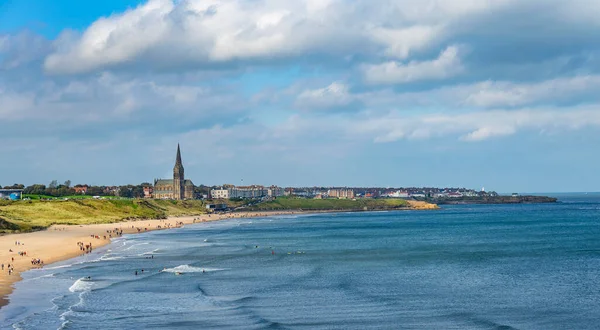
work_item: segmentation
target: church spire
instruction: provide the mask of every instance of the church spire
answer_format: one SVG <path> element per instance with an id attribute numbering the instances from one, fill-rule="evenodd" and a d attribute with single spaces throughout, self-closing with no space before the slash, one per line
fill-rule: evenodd
<path id="1" fill-rule="evenodd" d="M 181 155 L 179 143 L 178 142 L 177 152 L 176 161 L 176 165 L 182 165 Z"/>

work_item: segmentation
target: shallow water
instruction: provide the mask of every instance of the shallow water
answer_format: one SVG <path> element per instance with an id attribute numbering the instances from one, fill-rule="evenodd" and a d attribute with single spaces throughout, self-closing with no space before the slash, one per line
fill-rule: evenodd
<path id="1" fill-rule="evenodd" d="M 11 303 L 0 311 L 0 323 L 3 327 L 23 329 L 77 329 L 182 328 L 284 329 L 291 328 L 364 329 L 368 328 L 507 329 L 587 329 L 600 328 L 600 199 L 585 197 L 579 198 L 563 197 L 564 203 L 548 205 L 488 205 L 446 206 L 443 210 L 304 215 L 255 219 L 240 219 L 192 225 L 185 228 L 127 236 L 90 255 L 26 273 L 11 297 Z M 80 280 L 91 275 L 92 281 Z"/>

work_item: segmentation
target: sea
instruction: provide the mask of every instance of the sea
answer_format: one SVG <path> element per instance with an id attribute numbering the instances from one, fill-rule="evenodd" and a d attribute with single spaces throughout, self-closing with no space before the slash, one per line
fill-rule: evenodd
<path id="1" fill-rule="evenodd" d="M 0 310 L 0 327 L 8 329 L 545 329 L 600 329 L 600 194 L 590 195 L 561 195 L 559 203 L 514 205 L 448 205 L 437 211 L 402 211 L 295 215 L 237 219 L 190 225 L 177 229 L 124 236 L 91 254 L 26 272 L 10 298 L 10 303 Z"/>

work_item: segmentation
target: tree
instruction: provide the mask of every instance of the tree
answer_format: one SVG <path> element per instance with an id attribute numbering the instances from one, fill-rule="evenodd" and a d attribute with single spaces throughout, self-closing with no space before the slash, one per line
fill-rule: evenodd
<path id="1" fill-rule="evenodd" d="M 5 186 L 4 189 L 23 189 L 26 187 L 22 184 L 16 184 L 16 183 L 11 186 Z"/>
<path id="2" fill-rule="evenodd" d="M 49 189 L 53 189 L 57 188 L 58 184 L 57 180 L 52 180 L 48 187 Z"/>
<path id="3" fill-rule="evenodd" d="M 144 190 L 142 185 L 132 186 L 132 197 L 135 198 L 144 198 Z"/>
<path id="4" fill-rule="evenodd" d="M 71 186 L 71 180 L 67 180 L 64 182 L 64 186 L 66 186 L 68 188 L 72 187 Z"/>
<path id="5" fill-rule="evenodd" d="M 24 189 L 24 194 L 42 195 L 46 193 L 46 186 L 41 184 L 36 184 L 29 186 Z"/>
<path id="6" fill-rule="evenodd" d="M 105 195 L 104 189 L 102 187 L 96 186 L 90 186 L 87 191 L 87 195 L 96 196 L 101 196 Z"/>
<path id="7" fill-rule="evenodd" d="M 131 198 L 133 197 L 132 188 L 127 186 L 122 186 L 119 189 L 119 193 L 117 194 L 121 197 L 127 198 Z"/>

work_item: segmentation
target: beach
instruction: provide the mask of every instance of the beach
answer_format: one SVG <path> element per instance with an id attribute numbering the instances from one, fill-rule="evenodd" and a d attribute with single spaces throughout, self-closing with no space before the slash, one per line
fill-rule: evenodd
<path id="1" fill-rule="evenodd" d="M 600 302 L 596 288 L 600 286 L 600 277 L 595 276 L 599 266 L 600 200 L 574 198 L 561 203 L 543 204 L 449 205 L 436 212 L 401 211 L 329 212 L 235 219 L 184 226 L 173 230 L 158 230 L 139 235 L 125 235 L 93 253 L 23 273 L 21 281 L 14 283 L 9 304 L 0 309 L 0 327 L 24 329 L 137 329 L 150 328 L 173 329 L 202 329 L 206 328 L 245 329 L 285 328 L 294 329 L 396 329 L 398 324 L 414 329 L 583 329 L 596 328 L 600 321 Z"/>
<path id="2" fill-rule="evenodd" d="M 127 234 L 132 234 L 157 230 L 164 230 L 194 223 L 236 218 L 245 218 L 301 213 L 297 211 L 275 211 L 271 212 L 247 212 L 176 217 L 162 219 L 127 221 L 105 224 L 75 225 L 54 225 L 43 231 L 0 236 L 0 263 L 5 266 L 0 272 L 0 308 L 8 303 L 7 296 L 12 292 L 14 283 L 21 280 L 21 273 L 34 268 L 42 267 L 42 264 L 34 264 L 32 260 L 40 260 L 45 265 L 76 257 L 86 253 L 84 245 L 91 245 L 91 250 L 101 247 L 110 243 L 112 238 L 119 237 L 118 233 Z M 9 263 L 15 268 L 9 276 L 8 267 Z M 80 249 L 79 243 L 83 244 L 84 250 Z"/>

